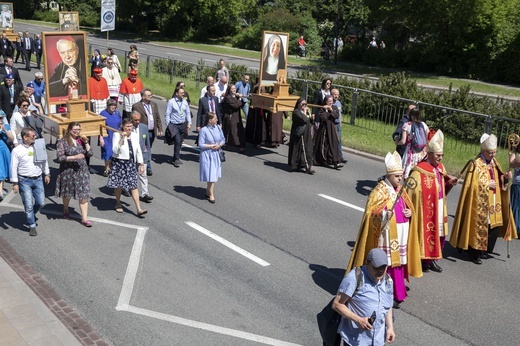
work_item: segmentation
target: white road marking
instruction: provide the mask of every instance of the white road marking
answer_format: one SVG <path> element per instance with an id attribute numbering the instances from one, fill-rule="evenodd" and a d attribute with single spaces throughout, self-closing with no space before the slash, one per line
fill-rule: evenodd
<path id="1" fill-rule="evenodd" d="M 109 224 L 122 227 L 139 230 L 139 229 L 143 228 L 142 226 L 123 223 L 102 218 L 93 217 L 89 217 L 89 220 L 101 223 Z M 56 211 L 50 210 L 45 209 L 45 206 L 38 212 L 45 215 L 50 215 L 61 216 L 64 214 L 60 211 Z M 2 202 L 0 205 L 3 206 L 21 210 L 24 210 L 24 206 L 22 205 L 7 203 Z M 71 215 L 71 219 L 81 219 L 81 217 L 76 217 L 75 215 Z"/>
<path id="2" fill-rule="evenodd" d="M 238 253 L 253 261 L 262 266 L 268 266 L 271 264 L 241 248 L 210 231 L 195 223 L 190 221 L 184 222 L 189 226 L 229 248 Z"/>
<path id="3" fill-rule="evenodd" d="M 145 237 L 148 228 L 139 228 L 134 242 L 124 279 L 120 295 L 116 309 L 118 311 L 127 309 L 129 305 L 134 286 L 135 281 L 137 274 Z"/>
<path id="4" fill-rule="evenodd" d="M 349 203 L 343 201 L 327 195 L 323 194 L 319 194 L 317 195 L 323 198 L 324 198 L 351 208 L 359 211 L 364 212 L 365 210 L 365 209 Z"/>
<path id="5" fill-rule="evenodd" d="M 123 310 L 126 311 L 149 317 L 182 325 L 209 331 L 216 333 L 265 344 L 267 345 L 284 346 L 295 346 L 299 345 L 284 341 L 263 336 L 223 327 L 186 319 L 179 317 L 131 306 Z"/>
<path id="6" fill-rule="evenodd" d="M 166 54 L 170 55 L 179 56 L 181 55 L 177 53 L 173 53 L 169 52 Z"/>
<path id="7" fill-rule="evenodd" d="M 0 203 L 3 205 L 5 204 L 5 205 L 9 204 L 9 203 L 15 196 L 14 192 L 12 190 L 2 199 L 4 200 Z"/>

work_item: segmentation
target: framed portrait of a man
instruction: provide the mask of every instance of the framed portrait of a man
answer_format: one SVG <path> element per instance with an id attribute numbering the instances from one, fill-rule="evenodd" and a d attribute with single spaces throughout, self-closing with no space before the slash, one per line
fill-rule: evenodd
<path id="1" fill-rule="evenodd" d="M 277 80 L 277 74 L 279 69 L 287 69 L 287 62 L 288 50 L 289 34 L 287 33 L 264 31 L 263 33 L 261 61 L 260 66 L 260 86 L 272 86 Z"/>
<path id="2" fill-rule="evenodd" d="M 0 8 L 1 10 L 0 15 L 0 19 L 2 27 L 2 29 L 12 29 L 13 27 L 13 14 L 14 12 L 12 3 L 0 3 Z"/>
<path id="3" fill-rule="evenodd" d="M 79 16 L 78 12 L 64 12 L 60 11 L 59 14 L 59 23 L 60 31 L 79 31 Z"/>
<path id="4" fill-rule="evenodd" d="M 63 104 L 70 98 L 78 97 L 88 102 L 88 77 L 89 69 L 87 65 L 86 46 L 86 34 L 83 32 L 69 32 L 65 33 L 55 32 L 43 32 L 43 39 L 45 71 L 46 88 L 49 104 Z"/>

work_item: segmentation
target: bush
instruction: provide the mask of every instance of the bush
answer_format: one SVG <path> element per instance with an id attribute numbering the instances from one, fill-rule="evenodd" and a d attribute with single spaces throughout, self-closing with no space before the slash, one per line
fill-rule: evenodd
<path id="1" fill-rule="evenodd" d="M 58 11 L 36 11 L 34 14 L 34 19 L 37 20 L 46 22 L 57 23 L 59 22 L 59 16 Z"/>
<path id="2" fill-rule="evenodd" d="M 176 60 L 164 59 L 157 59 L 152 61 L 152 66 L 155 72 L 160 73 L 176 76 L 184 79 L 188 78 L 193 71 L 195 67 L 192 63 L 188 63 Z"/>

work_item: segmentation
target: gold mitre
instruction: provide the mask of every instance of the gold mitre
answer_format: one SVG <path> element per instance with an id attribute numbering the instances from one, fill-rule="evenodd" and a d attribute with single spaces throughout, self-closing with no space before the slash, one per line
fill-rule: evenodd
<path id="1" fill-rule="evenodd" d="M 439 129 L 430 140 L 427 144 L 427 151 L 433 153 L 442 153 L 443 151 L 444 137 L 443 132 Z"/>
<path id="2" fill-rule="evenodd" d="M 480 139 L 481 147 L 484 150 L 495 150 L 497 147 L 497 137 L 493 134 L 490 135 L 486 133 L 484 133 L 481 137 Z"/>
<path id="3" fill-rule="evenodd" d="M 397 151 L 394 151 L 393 154 L 388 152 L 385 158 L 386 173 L 389 174 L 402 174 L 403 172 L 402 161 L 401 157 Z"/>

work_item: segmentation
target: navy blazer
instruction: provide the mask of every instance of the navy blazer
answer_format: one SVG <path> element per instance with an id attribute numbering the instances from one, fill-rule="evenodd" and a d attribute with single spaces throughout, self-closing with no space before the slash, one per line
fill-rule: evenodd
<path id="1" fill-rule="evenodd" d="M 209 100 L 207 96 L 205 96 L 199 99 L 198 110 L 197 114 L 196 127 L 200 127 L 201 128 L 205 126 L 204 121 L 205 123 L 205 118 L 206 114 L 210 111 L 209 104 Z M 215 96 L 213 96 L 213 100 L 215 105 L 215 113 L 217 114 L 218 124 L 222 124 L 222 116 L 220 107 L 219 98 Z"/>

